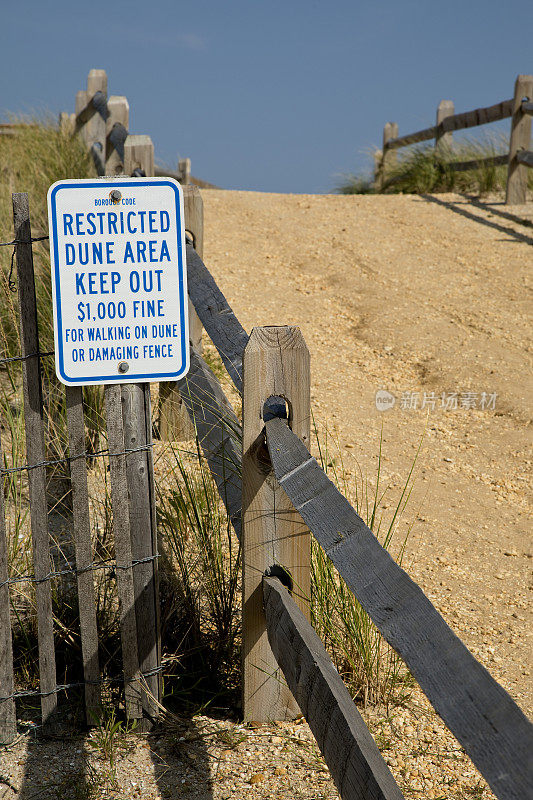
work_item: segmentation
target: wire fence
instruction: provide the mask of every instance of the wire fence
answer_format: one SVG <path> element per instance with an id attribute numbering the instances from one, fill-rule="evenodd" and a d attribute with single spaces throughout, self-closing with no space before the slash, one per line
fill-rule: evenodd
<path id="1" fill-rule="evenodd" d="M 86 715 L 101 704 L 96 686 L 123 683 L 128 718 L 155 717 L 152 697 L 159 701 L 161 664 L 157 610 L 157 544 L 153 490 L 150 400 L 145 388 L 140 393 L 145 410 L 138 420 L 129 417 L 115 386 L 105 386 L 107 446 L 101 449 L 85 447 L 87 414 L 81 387 L 62 387 L 64 400 L 49 407 L 48 379 L 35 362 L 55 355 L 53 350 L 40 349 L 32 244 L 49 241 L 49 236 L 25 237 L 22 232 L 30 225 L 27 195 L 13 195 L 15 236 L 0 246 L 13 248 L 7 282 L 10 291 L 18 295 L 17 308 L 13 307 L 13 320 L 18 317 L 23 352 L 0 356 L 0 369 L 22 364 L 25 457 L 23 464 L 18 451 L 13 450 L 14 463 L 9 464 L 5 452 L 0 470 L 2 480 L 26 473 L 28 494 L 20 498 L 30 516 L 15 519 L 17 536 L 9 546 L 20 554 L 21 536 L 31 542 L 33 570 L 8 565 L 9 518 L 0 518 L 0 647 L 7 656 L 0 665 L 0 741 L 11 742 L 16 732 L 16 700 L 32 697 L 41 700 L 43 729 L 58 710 L 58 695 L 65 690 L 84 687 Z M 53 610 L 59 596 L 51 581 L 69 576 L 75 577 L 79 622 L 71 632 L 82 640 L 80 656 L 70 655 L 65 667 L 66 675 L 82 671 L 83 680 L 56 681 L 56 658 L 64 659 L 57 648 L 62 640 L 63 619 L 61 609 Z M 86 469 L 74 465 L 105 458 L 110 472 L 111 492 L 106 494 L 106 515 L 112 508 L 113 551 L 95 557 L 104 541 L 93 532 L 93 512 Z M 97 616 L 101 587 L 115 576 L 110 593 L 118 602 L 113 619 L 113 635 L 120 633 L 121 648 L 111 660 L 121 659 L 112 672 L 123 664 L 124 673 L 113 678 L 102 677 L 98 656 L 101 646 Z M 47 481 L 47 468 L 70 467 L 63 476 L 70 484 L 64 495 L 72 493 L 72 508 L 68 502 L 67 528 L 62 527 L 58 544 L 60 562 L 53 550 L 48 505 L 52 498 Z M 21 653 L 18 645 L 14 662 L 12 644 L 18 641 L 17 626 L 21 627 L 26 649 L 38 646 L 40 691 L 21 684 L 13 668 Z M 35 586 L 34 610 L 37 625 L 30 640 L 8 589 L 24 584 Z M 67 435 L 56 458 L 47 450 L 53 446 L 47 417 Z M 132 681 L 143 678 L 148 688 L 142 695 L 132 687 Z M 103 585 L 94 581 L 92 575 L 104 571 Z M 18 281 L 13 277 L 16 262 Z M 14 609 L 17 622 L 10 620 Z"/>
<path id="2" fill-rule="evenodd" d="M 116 676 L 111 678 L 103 677 L 97 680 L 92 680 L 76 681 L 64 684 L 59 684 L 49 691 L 31 690 L 19 690 L 7 695 L 0 696 L 0 702 L 28 697 L 48 697 L 63 691 L 76 688 L 81 688 L 87 685 L 96 686 L 116 684 L 120 684 L 124 682 L 124 672 L 120 676 Z M 140 672 L 137 677 L 138 680 L 160 674 L 165 670 L 166 665 L 162 664 L 161 665 L 148 671 Z"/>
<path id="3" fill-rule="evenodd" d="M 8 277 L 8 284 L 9 288 L 12 293 L 16 293 L 16 285 L 12 277 L 14 266 L 14 259 L 16 252 L 16 246 L 19 244 L 27 244 L 49 240 L 49 235 L 44 235 L 39 237 L 33 237 L 29 239 L 21 240 L 23 239 L 15 239 L 9 242 L 0 243 L 0 247 L 10 246 L 14 246 L 14 248 L 11 257 L 11 262 Z"/>
<path id="4" fill-rule="evenodd" d="M 39 579 L 30 574 L 17 576 L 0 582 L 0 587 L 14 584 L 22 582 L 28 582 L 38 584 L 52 579 L 71 574 L 80 575 L 87 572 L 101 569 L 124 570 L 128 570 L 141 564 L 152 562 L 161 556 L 158 553 L 141 559 L 136 559 L 127 564 L 119 564 L 113 559 L 106 560 L 92 563 L 81 568 L 69 568 L 61 570 L 51 571 Z"/>

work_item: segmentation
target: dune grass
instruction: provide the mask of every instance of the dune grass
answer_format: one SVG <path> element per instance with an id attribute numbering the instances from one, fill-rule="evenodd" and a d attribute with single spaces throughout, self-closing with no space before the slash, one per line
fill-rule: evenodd
<path id="1" fill-rule="evenodd" d="M 91 159 L 82 141 L 63 134 L 50 119 L 27 119 L 13 118 L 13 122 L 19 123 L 18 133 L 13 136 L 3 136 L 0 140 L 0 172 L 3 178 L 0 187 L 0 242 L 13 240 L 13 218 L 11 193 L 26 192 L 29 198 L 32 237 L 48 235 L 47 190 L 55 181 L 67 178 L 88 178 L 95 175 Z M 16 357 L 21 353 L 16 287 L 16 271 L 12 260 L 13 248 L 0 247 L 0 358 Z M 47 431 L 47 454 L 50 459 L 62 459 L 67 454 L 64 389 L 57 380 L 52 357 L 41 359 Z M 49 246 L 47 241 L 34 243 L 33 249 L 40 349 L 42 353 L 54 350 Z M 97 387 L 86 392 L 87 405 L 94 424 L 89 430 L 89 435 L 95 436 L 94 428 L 103 406 L 102 391 Z M 21 384 L 21 364 L 15 362 L 4 366 L 10 386 L 14 389 Z"/>
<path id="2" fill-rule="evenodd" d="M 496 166 L 485 160 L 508 153 L 508 138 L 501 136 L 487 136 L 483 138 L 464 138 L 454 142 L 451 146 L 441 148 L 437 151 L 432 144 L 414 145 L 398 150 L 396 163 L 392 162 L 385 173 L 383 187 L 380 192 L 372 178 L 349 174 L 344 177 L 336 188 L 337 193 L 344 194 L 391 193 L 407 193 L 446 192 L 469 193 L 481 196 L 491 193 L 505 193 L 507 178 L 507 165 Z M 461 171 L 453 169 L 453 163 L 476 162 L 472 169 Z M 533 169 L 528 172 L 528 188 L 533 191 Z"/>
<path id="3" fill-rule="evenodd" d="M 311 584 L 311 616 L 313 625 L 324 642 L 336 667 L 354 698 L 366 704 L 392 706 L 406 701 L 415 682 L 398 654 L 389 646 L 322 549 L 312 537 Z M 380 435 L 376 475 L 373 487 L 360 469 L 354 478 L 348 478 L 343 461 L 340 443 L 325 430 L 320 436 L 315 425 L 314 430 L 319 463 L 324 471 L 349 500 L 359 515 L 384 546 L 401 565 L 412 524 L 408 526 L 402 537 L 398 530 L 413 488 L 414 474 L 422 443 L 421 439 L 414 459 L 398 496 L 392 504 L 392 513 L 385 519 L 381 510 L 385 499 L 389 500 L 390 486 L 383 487 L 381 479 L 383 430 Z"/>

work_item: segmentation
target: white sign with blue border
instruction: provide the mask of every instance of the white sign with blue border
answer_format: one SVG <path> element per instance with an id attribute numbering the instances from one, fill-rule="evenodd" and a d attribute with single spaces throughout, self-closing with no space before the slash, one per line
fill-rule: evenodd
<path id="1" fill-rule="evenodd" d="M 54 319 L 56 372 L 61 382 L 67 385 L 107 384 L 177 380 L 185 375 L 189 367 L 189 345 L 183 195 L 180 185 L 170 178 L 105 178 L 59 181 L 49 188 L 48 202 Z"/>

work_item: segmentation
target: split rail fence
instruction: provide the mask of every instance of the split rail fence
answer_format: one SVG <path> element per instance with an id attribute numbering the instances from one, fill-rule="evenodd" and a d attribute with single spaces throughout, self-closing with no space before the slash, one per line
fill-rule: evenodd
<path id="1" fill-rule="evenodd" d="M 460 641 L 422 591 L 391 557 L 309 453 L 310 401 L 309 353 L 299 330 L 293 327 L 254 328 L 249 337 L 192 245 L 187 246 L 189 296 L 208 335 L 213 342 L 243 402 L 242 428 L 218 381 L 201 356 L 192 350 L 190 374 L 179 383 L 179 390 L 192 419 L 209 466 L 243 549 L 243 711 L 245 720 L 262 721 L 291 718 L 303 712 L 343 798 L 402 798 L 400 791 L 324 647 L 309 623 L 310 571 L 310 531 L 389 644 L 399 653 L 426 695 L 498 797 L 507 800 L 524 798 L 532 785 L 533 773 L 529 756 L 533 743 L 533 727 L 514 701 Z"/>
<path id="2" fill-rule="evenodd" d="M 202 355 L 198 339 L 191 341 L 191 369 L 184 379 L 168 387 L 168 396 L 176 397 L 190 418 L 243 552 L 243 712 L 245 720 L 258 722 L 294 718 L 302 712 L 311 728 L 343 800 L 399 800 L 403 796 L 327 652 L 309 622 L 311 532 L 387 642 L 398 652 L 434 707 L 500 800 L 524 800 L 532 784 L 533 727 L 513 700 L 459 640 L 422 591 L 395 562 L 310 454 L 310 355 L 298 327 L 257 327 L 248 336 L 201 258 L 201 207 L 191 201 L 199 228 L 191 212 L 186 223 L 192 234 L 187 244 L 188 297 L 243 401 L 242 424 Z M 157 553 L 149 390 L 146 385 L 106 386 L 108 451 L 86 453 L 82 388 L 66 387 L 75 539 L 75 572 L 78 585 L 87 715 L 99 705 L 98 635 L 94 601 L 93 569 L 109 567 L 92 559 L 87 487 L 87 458 L 109 458 L 114 519 L 117 578 L 127 717 L 151 721 L 158 716 L 161 668 L 157 584 Z M 45 455 L 40 360 L 51 355 L 39 352 L 30 224 L 27 195 L 13 195 L 28 464 L 15 468 L 28 472 L 39 639 L 40 691 L 43 724 L 53 730 L 61 686 L 56 682 L 50 581 L 57 575 L 51 571 L 45 490 Z M 0 737 L 5 742 L 17 731 L 10 619 L 8 563 L 3 508 L 0 508 Z"/>
<path id="3" fill-rule="evenodd" d="M 477 169 L 482 163 L 493 166 L 508 165 L 506 196 L 506 204 L 522 204 L 526 202 L 527 182 L 527 169 L 533 167 L 533 152 L 531 144 L 531 118 L 533 114 L 533 75 L 519 75 L 516 79 L 513 98 L 493 105 L 454 115 L 454 105 L 452 101 L 442 100 L 437 108 L 436 125 L 410 134 L 399 136 L 397 123 L 389 122 L 384 126 L 382 153 L 377 158 L 375 180 L 377 187 L 382 191 L 399 179 L 391 175 L 397 162 L 397 150 L 406 146 L 429 140 L 435 139 L 435 151 L 445 156 L 452 153 L 452 132 L 495 122 L 507 118 L 512 118 L 509 148 L 508 154 L 461 162 L 448 160 L 447 165 L 455 171 L 465 171 Z"/>

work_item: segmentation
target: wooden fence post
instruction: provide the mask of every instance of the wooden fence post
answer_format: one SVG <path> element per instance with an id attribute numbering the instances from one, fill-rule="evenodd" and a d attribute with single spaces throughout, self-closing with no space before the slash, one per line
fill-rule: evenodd
<path id="1" fill-rule="evenodd" d="M 113 527 L 116 558 L 116 575 L 119 604 L 121 640 L 126 706 L 127 719 L 138 719 L 142 717 L 141 693 L 138 656 L 134 582 L 132 562 L 128 486 L 124 442 L 121 385 L 107 385 L 104 389 L 106 412 L 106 422 L 110 455 L 109 461 L 113 518 Z"/>
<path id="2" fill-rule="evenodd" d="M 178 391 L 176 382 L 165 382 L 159 384 L 159 435 L 162 440 L 185 440 L 193 438 L 195 433 L 190 417 Z M 184 220 L 185 230 L 191 235 L 195 249 L 199 256 L 203 259 L 204 218 L 203 211 L 203 201 L 198 187 L 190 185 L 183 187 L 184 207 Z M 189 298 L 188 303 L 189 327 L 189 337 L 191 346 L 200 354 L 202 353 L 202 335 L 203 327 L 192 303 Z"/>
<path id="3" fill-rule="evenodd" d="M 121 612 L 121 633 L 127 708 L 129 718 L 142 718 L 141 705 L 147 715 L 140 724 L 140 730 L 147 731 L 157 715 L 161 692 L 161 678 L 159 671 L 161 656 L 155 501 L 151 441 L 150 383 L 105 386 L 107 425 L 110 453 L 122 453 L 110 457 L 111 482 L 118 586 Z M 143 678 L 140 673 L 152 673 Z"/>
<path id="4" fill-rule="evenodd" d="M 133 451 L 126 455 L 126 473 L 128 489 L 131 551 L 132 559 L 137 562 L 133 568 L 137 646 L 140 672 L 145 673 L 154 672 L 143 680 L 150 693 L 143 692 L 143 707 L 152 720 L 158 715 L 158 705 L 160 698 L 160 675 L 157 671 L 160 665 L 160 639 L 156 525 L 153 465 L 150 449 L 152 442 L 151 407 L 150 402 L 150 383 L 136 384 L 122 384 L 121 396 L 124 449 Z M 145 729 L 149 726 L 146 720 Z"/>
<path id="5" fill-rule="evenodd" d="M 154 176 L 154 145 L 149 135 L 130 135 L 126 138 L 124 146 L 124 173 L 131 177 L 136 170 L 142 171 L 146 177 L 150 177 Z"/>
<path id="6" fill-rule="evenodd" d="M 179 181 L 182 186 L 190 185 L 191 167 L 191 158 L 186 158 L 184 159 L 179 159 L 177 173 L 178 171 Z"/>
<path id="7" fill-rule="evenodd" d="M 309 619 L 310 581 L 310 535 L 273 474 L 264 438 L 263 406 L 268 397 L 279 396 L 285 400 L 289 409 L 289 424 L 296 435 L 309 447 L 310 427 L 310 387 L 309 352 L 298 328 L 285 326 L 254 328 L 244 351 L 243 368 L 243 452 L 242 460 L 243 508 L 242 544 L 243 548 L 243 712 L 245 720 L 265 721 L 290 719 L 299 715 L 300 711 L 284 680 L 268 641 L 263 604 L 262 577 L 271 569 L 281 566 L 292 577 L 293 597 Z"/>
<path id="8" fill-rule="evenodd" d="M 110 135 L 115 125 L 121 125 L 126 135 L 129 127 L 129 104 L 125 96 L 111 96 L 108 100 L 107 104 L 109 115 L 106 121 L 106 140 L 105 163 L 105 174 L 110 176 L 119 175 L 124 173 L 124 142 L 120 136 L 117 143 L 111 141 Z"/>
<path id="9" fill-rule="evenodd" d="M 436 115 L 436 122 L 437 128 L 444 119 L 454 115 L 455 111 L 453 101 L 447 100 L 442 100 L 439 104 Z M 450 150 L 453 142 L 451 130 L 440 135 L 437 129 L 435 148 L 436 153 L 444 154 L 446 150 Z"/>
<path id="10" fill-rule="evenodd" d="M 27 193 L 13 193 L 14 237 L 17 242 L 16 251 L 18 294 L 21 333 L 24 409 L 27 463 L 41 465 L 28 470 L 29 499 L 34 567 L 38 630 L 39 664 L 42 718 L 43 726 L 53 729 L 57 710 L 56 674 L 50 578 L 46 578 L 51 571 L 46 490 L 46 468 L 44 464 L 46 457 L 44 430 L 44 413 L 39 352 L 39 342 L 29 206 Z"/>
<path id="11" fill-rule="evenodd" d="M 9 579 L 8 548 L 6 535 L 3 480 L 0 480 L 0 696 L 7 698 L 0 701 L 0 746 L 12 743 L 16 735 L 16 712 L 15 701 L 11 696 L 14 690 L 14 679 L 9 585 L 7 581 Z M 3 463 L 2 457 L 1 438 L 0 441 L 0 463 Z"/>
<path id="12" fill-rule="evenodd" d="M 193 246 L 200 257 L 203 261 L 204 237 L 204 217 L 203 200 L 198 187 L 191 185 L 183 186 L 184 206 L 184 221 L 185 229 L 191 236 L 193 240 Z M 189 300 L 188 308 L 189 314 L 189 335 L 192 346 L 201 354 L 202 352 L 202 325 L 191 301 Z"/>
<path id="13" fill-rule="evenodd" d="M 104 174 L 106 139 L 106 122 L 107 112 L 105 104 L 93 109 L 87 118 L 78 128 L 81 135 L 93 157 L 98 173 Z M 105 99 L 107 99 L 107 76 L 104 70 L 93 69 L 89 72 L 86 91 L 79 91 L 76 96 L 76 104 L 75 111 L 77 116 L 87 107 L 97 92 L 101 92 Z"/>
<path id="14" fill-rule="evenodd" d="M 518 75 L 515 83 L 514 98 L 509 151 L 508 173 L 506 195 L 506 204 L 525 204 L 526 198 L 528 175 L 528 166 L 518 161 L 517 157 L 520 151 L 529 149 L 531 138 L 531 115 L 523 111 L 521 107 L 523 99 L 533 100 L 533 75 Z"/>
<path id="15" fill-rule="evenodd" d="M 131 559 L 137 562 L 132 570 L 133 594 L 130 611 L 133 620 L 122 618 L 126 628 L 123 635 L 129 638 L 135 635 L 135 647 L 131 646 L 130 658 L 131 670 L 136 658 L 141 672 L 150 674 L 141 682 L 149 691 L 142 691 L 142 705 L 149 718 L 153 719 L 157 716 L 160 697 L 161 678 L 158 672 L 161 657 L 155 503 L 152 456 L 150 450 L 152 438 L 150 384 L 121 384 L 119 392 L 106 389 L 107 406 L 120 430 L 116 442 L 117 448 L 122 440 L 125 450 L 133 450 L 126 457 L 125 467 L 128 503 L 126 507 L 129 518 L 128 532 L 122 535 L 128 537 Z M 124 144 L 124 171 L 128 176 L 138 169 L 148 177 L 154 175 L 154 147 L 149 136 L 128 135 Z M 130 685 L 132 718 L 138 714 L 137 697 Z M 120 471 L 120 464 L 115 464 L 116 482 L 123 487 L 124 480 Z M 123 589 L 130 598 L 131 588 L 128 583 Z M 142 728 L 148 729 L 150 722 L 143 719 Z M 115 518 L 117 513 L 113 499 Z"/>
<path id="16" fill-rule="evenodd" d="M 383 142 L 382 157 L 379 181 L 379 187 L 382 191 L 385 185 L 387 172 L 397 164 L 397 153 L 395 149 L 390 150 L 386 146 L 389 141 L 398 137 L 398 124 L 394 122 L 389 122 L 385 124 L 383 132 Z"/>
<path id="17" fill-rule="evenodd" d="M 101 705 L 99 661 L 96 607 L 93 573 L 89 566 L 93 563 L 86 458 L 73 458 L 70 462 L 73 502 L 73 514 L 78 595 L 78 602 L 85 689 L 86 720 L 88 725 L 96 724 L 94 717 L 98 712 Z M 69 440 L 69 454 L 71 458 L 86 451 L 82 387 L 66 386 L 67 423 Z"/>

